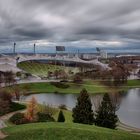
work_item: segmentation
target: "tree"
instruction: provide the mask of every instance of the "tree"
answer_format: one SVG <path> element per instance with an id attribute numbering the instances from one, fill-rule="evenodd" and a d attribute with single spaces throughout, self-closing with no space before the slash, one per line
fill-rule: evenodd
<path id="1" fill-rule="evenodd" d="M 116 66 L 113 67 L 111 71 L 114 81 L 114 85 L 117 86 L 118 86 L 127 82 L 127 78 L 129 75 L 128 68 L 124 66 L 126 65 L 123 64 L 118 62 L 116 65 Z"/>
<path id="2" fill-rule="evenodd" d="M 60 74 L 58 70 L 55 70 L 54 72 L 54 76 L 55 76 L 57 80 L 59 75 Z"/>
<path id="3" fill-rule="evenodd" d="M 2 85 L 3 82 L 4 84 L 4 75 L 1 71 L 0 74 L 0 88 Z"/>
<path id="4" fill-rule="evenodd" d="M 27 84 L 26 84 L 22 87 L 22 91 L 23 95 L 28 94 L 26 93 L 30 92 L 30 86 Z"/>
<path id="5" fill-rule="evenodd" d="M 12 98 L 11 94 L 6 92 L 7 91 L 0 91 L 0 115 L 2 115 L 9 112 L 10 110 L 10 106 L 12 102 Z"/>
<path id="6" fill-rule="evenodd" d="M 20 98 L 20 89 L 18 85 L 15 85 L 13 88 L 14 93 L 13 93 L 17 101 L 18 100 L 19 102 Z"/>
<path id="7" fill-rule="evenodd" d="M 118 121 L 118 118 L 116 114 L 115 115 L 115 110 L 113 106 L 112 105 L 110 98 L 108 94 L 105 94 L 102 101 L 98 111 L 97 112 L 95 121 L 95 125 L 102 126 L 100 127 L 105 127 L 113 129 L 115 129 L 117 121 Z"/>
<path id="8" fill-rule="evenodd" d="M 79 74 L 75 74 L 74 77 L 73 82 L 76 83 L 81 83 L 83 81 L 82 78 Z"/>
<path id="9" fill-rule="evenodd" d="M 10 104 L 12 103 L 12 95 L 6 91 L 0 91 L 0 99 L 3 99 L 1 100 L 6 101 Z"/>
<path id="10" fill-rule="evenodd" d="M 10 103 L 8 101 L 4 100 L 3 101 L 0 97 L 0 116 L 6 114 L 4 113 L 8 113 L 10 109 Z"/>
<path id="11" fill-rule="evenodd" d="M 62 110 L 60 110 L 58 117 L 58 122 L 65 122 L 65 118 Z"/>
<path id="12" fill-rule="evenodd" d="M 31 122 L 37 121 L 38 105 L 38 104 L 35 98 L 36 97 L 32 97 L 32 98 L 27 107 L 27 112 L 25 114 L 25 118 Z"/>
<path id="13" fill-rule="evenodd" d="M 15 76 L 14 73 L 12 71 L 8 71 L 4 73 L 5 84 L 7 85 L 8 84 L 9 85 L 15 83 L 15 78 L 14 80 Z"/>
<path id="14" fill-rule="evenodd" d="M 77 103 L 75 107 L 74 109 L 73 107 L 73 115 L 72 113 L 73 118 L 73 122 L 78 123 L 89 124 L 93 124 L 94 120 L 94 115 L 93 113 L 91 101 L 89 96 L 86 90 L 87 89 L 83 89 L 80 94 L 80 95 L 77 99 Z"/>
<path id="15" fill-rule="evenodd" d="M 119 92 L 115 93 L 110 93 L 109 95 L 111 102 L 112 106 L 114 109 L 114 111 L 118 111 L 120 107 L 121 99 L 122 99 Z"/>
<path id="16" fill-rule="evenodd" d="M 138 76 L 139 78 L 140 76 L 140 69 L 137 74 Z"/>

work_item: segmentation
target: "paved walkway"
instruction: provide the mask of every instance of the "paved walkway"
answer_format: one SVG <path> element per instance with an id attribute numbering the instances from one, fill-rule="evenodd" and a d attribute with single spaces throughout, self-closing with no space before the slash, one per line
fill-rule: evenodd
<path id="1" fill-rule="evenodd" d="M 6 135 L 0 131 L 0 139 L 3 139 L 8 136 Z"/>
<path id="2" fill-rule="evenodd" d="M 7 114 L 0 117 L 0 129 L 7 127 L 7 125 L 5 123 L 12 115 L 18 112 L 20 112 L 25 111 L 23 110 L 21 111 L 17 111 L 10 113 Z M 5 134 L 0 130 L 0 139 L 4 139 L 7 135 Z"/>
<path id="3" fill-rule="evenodd" d="M 139 128 L 131 127 L 133 126 L 128 126 L 128 125 L 121 122 L 120 123 L 119 121 L 118 126 L 117 128 L 125 131 L 131 132 L 131 133 L 140 135 L 140 129 Z"/>

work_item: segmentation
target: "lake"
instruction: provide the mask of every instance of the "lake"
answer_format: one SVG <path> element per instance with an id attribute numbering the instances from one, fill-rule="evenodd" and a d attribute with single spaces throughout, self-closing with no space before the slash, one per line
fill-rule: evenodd
<path id="1" fill-rule="evenodd" d="M 140 88 L 134 88 L 136 89 L 131 89 L 124 93 L 116 93 L 112 94 L 111 96 L 113 100 L 111 101 L 116 102 L 116 98 L 119 106 L 117 112 L 118 118 L 119 116 L 120 121 L 128 125 L 135 127 L 140 128 Z M 49 93 L 47 94 L 44 93 L 40 94 L 35 94 L 27 96 L 25 96 L 20 100 L 24 101 L 28 101 L 31 100 L 32 96 L 33 96 L 37 99 L 38 103 L 42 104 L 45 103 L 50 105 L 57 106 L 62 105 L 62 104 L 67 106 L 68 109 L 72 109 L 75 106 L 77 97 L 78 97 L 78 94 L 59 94 Z M 90 95 L 92 103 L 93 103 L 93 109 L 95 109 L 100 101 L 101 101 L 102 97 L 102 95 Z M 115 95 L 117 94 L 117 96 Z"/>

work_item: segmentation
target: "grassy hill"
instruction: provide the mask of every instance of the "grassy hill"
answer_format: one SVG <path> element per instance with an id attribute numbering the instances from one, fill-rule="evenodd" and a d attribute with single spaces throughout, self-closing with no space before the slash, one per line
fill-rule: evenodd
<path id="1" fill-rule="evenodd" d="M 10 127 L 6 128 L 3 129 L 4 132 L 9 135 L 5 140 L 139 140 L 140 138 L 140 136 L 138 135 L 129 134 L 129 133 L 121 131 L 108 129 L 94 126 L 88 125 L 77 124 L 67 123 L 37 123 L 35 124 L 30 124 L 15 126 Z"/>

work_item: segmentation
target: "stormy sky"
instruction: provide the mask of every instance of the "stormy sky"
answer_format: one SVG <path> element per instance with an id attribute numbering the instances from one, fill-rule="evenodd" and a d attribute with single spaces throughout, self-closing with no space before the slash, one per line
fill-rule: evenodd
<path id="1" fill-rule="evenodd" d="M 12 46 L 13 42 L 17 42 L 18 46 L 26 47 L 31 46 L 35 43 L 42 48 L 48 46 L 63 45 L 71 47 L 90 48 L 98 47 L 119 48 L 136 49 L 140 50 L 140 0 L 0 0 L 0 48 L 4 49 L 8 46 Z"/>

